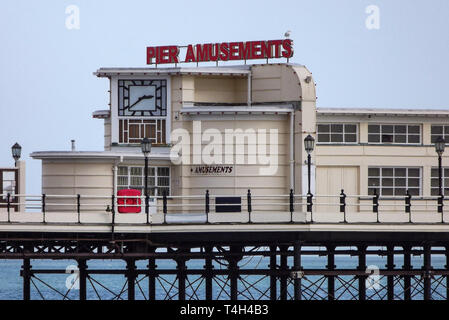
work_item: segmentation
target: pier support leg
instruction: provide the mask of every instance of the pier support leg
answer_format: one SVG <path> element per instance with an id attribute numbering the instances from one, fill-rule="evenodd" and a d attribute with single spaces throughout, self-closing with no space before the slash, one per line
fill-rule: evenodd
<path id="1" fill-rule="evenodd" d="M 136 272 L 135 261 L 134 259 L 130 259 L 126 261 L 127 263 L 127 269 L 126 274 L 128 282 L 128 300 L 132 300 L 131 301 L 135 300 L 135 288 Z"/>
<path id="2" fill-rule="evenodd" d="M 403 253 L 403 258 L 404 262 L 403 269 L 406 272 L 411 270 L 412 269 L 411 260 L 411 247 L 409 246 L 403 246 L 404 254 Z M 409 275 L 404 275 L 404 300 L 411 300 L 411 276 Z"/>
<path id="3" fill-rule="evenodd" d="M 288 259 L 287 252 L 289 247 L 284 245 L 279 247 L 280 251 L 280 267 L 282 274 L 281 272 L 280 281 L 280 300 L 284 300 L 283 301 L 287 300 L 287 289 L 288 271 L 288 267 L 287 263 Z"/>
<path id="4" fill-rule="evenodd" d="M 87 270 L 87 264 L 85 259 L 80 259 L 78 260 L 79 278 L 79 298 L 82 302 L 83 301 L 87 299 L 86 280 L 87 282 L 87 273 L 86 268 Z"/>
<path id="5" fill-rule="evenodd" d="M 186 259 L 184 258 L 180 258 L 176 260 L 177 264 L 178 274 L 177 273 L 178 279 L 178 300 L 183 301 L 185 300 L 186 295 Z"/>
<path id="6" fill-rule="evenodd" d="M 178 300 L 183 301 L 186 299 L 186 279 L 187 275 L 186 270 L 187 269 L 186 265 L 186 261 L 188 260 L 185 255 L 185 254 L 190 252 L 190 249 L 182 248 L 178 250 L 180 255 L 182 255 L 180 257 L 176 259 L 177 267 L 178 273 L 177 271 L 178 283 Z"/>
<path id="7" fill-rule="evenodd" d="M 270 254 L 271 252 L 270 259 L 270 266 L 269 264 L 270 271 L 270 300 L 273 300 L 271 301 L 277 300 L 277 277 L 276 275 L 277 263 L 276 246 L 270 246 Z"/>
<path id="8" fill-rule="evenodd" d="M 295 271 L 297 272 L 302 270 L 301 263 L 301 245 L 299 242 L 295 242 L 294 247 L 293 265 Z M 294 285 L 294 299 L 297 300 L 301 300 L 302 298 L 301 283 L 301 278 L 297 276 L 296 276 L 293 283 Z"/>
<path id="9" fill-rule="evenodd" d="M 28 258 L 24 258 L 21 273 L 22 278 L 23 276 L 23 300 L 27 301 L 30 300 L 30 292 L 31 272 L 31 268 L 30 259 Z"/>
<path id="10" fill-rule="evenodd" d="M 386 267 L 388 271 L 393 271 L 395 267 L 394 262 L 394 246 L 389 245 L 391 246 L 387 246 L 387 262 Z M 392 275 L 388 275 L 387 278 L 387 296 L 388 300 L 394 300 L 394 276 Z"/>
<path id="11" fill-rule="evenodd" d="M 206 247 L 205 248 L 205 252 L 207 255 L 205 259 L 205 267 L 204 265 L 205 271 L 205 296 L 208 301 L 212 300 L 212 290 L 213 270 L 212 257 L 211 255 L 213 251 L 212 247 L 208 246 Z"/>
<path id="12" fill-rule="evenodd" d="M 358 256 L 358 262 L 359 262 L 358 266 L 358 270 L 361 271 L 366 271 L 367 266 L 366 265 L 366 246 L 364 245 L 360 245 L 362 246 L 358 246 L 359 255 Z M 366 285 L 365 280 L 366 282 L 366 276 L 360 275 L 359 276 L 359 300 L 365 300 L 366 298 Z"/>
<path id="13" fill-rule="evenodd" d="M 423 248 L 424 250 L 424 264 L 423 268 L 424 274 L 424 300 L 432 300 L 431 293 L 431 246 L 426 244 Z"/>
<path id="14" fill-rule="evenodd" d="M 327 255 L 328 259 L 327 270 L 331 271 L 335 270 L 336 266 L 335 265 L 335 257 L 334 253 L 335 249 L 335 246 L 327 246 L 328 253 Z M 334 300 L 335 294 L 335 277 L 333 276 L 328 276 L 328 300 Z"/>
<path id="15" fill-rule="evenodd" d="M 149 284 L 148 282 L 149 288 L 149 300 L 153 301 L 156 300 L 156 260 L 154 257 L 150 257 L 148 263 L 148 278 Z"/>
<path id="16" fill-rule="evenodd" d="M 239 276 L 238 271 L 239 270 L 238 263 L 241 258 L 241 256 L 234 256 L 234 255 L 229 258 L 229 267 L 230 289 L 230 299 L 233 300 L 237 300 L 238 298 L 238 280 Z M 240 252 L 241 254 L 242 248 L 239 246 L 231 246 L 230 250 L 233 254 L 234 253 Z"/>

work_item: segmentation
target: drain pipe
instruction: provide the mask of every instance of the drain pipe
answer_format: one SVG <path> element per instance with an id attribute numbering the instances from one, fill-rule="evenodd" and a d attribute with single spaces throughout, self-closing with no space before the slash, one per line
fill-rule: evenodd
<path id="1" fill-rule="evenodd" d="M 123 156 L 121 155 L 114 163 L 114 165 L 112 169 L 113 171 L 113 194 L 116 195 L 117 195 L 117 178 L 118 164 L 122 163 L 123 161 Z"/>
<path id="2" fill-rule="evenodd" d="M 295 169 L 294 164 L 295 166 L 294 146 L 294 118 L 295 120 L 294 108 L 290 113 L 290 187 L 294 192 L 295 190 Z"/>

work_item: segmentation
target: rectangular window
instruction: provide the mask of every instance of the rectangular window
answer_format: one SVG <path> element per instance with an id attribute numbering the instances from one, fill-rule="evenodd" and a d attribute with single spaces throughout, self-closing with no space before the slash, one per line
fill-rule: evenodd
<path id="1" fill-rule="evenodd" d="M 152 120 L 144 119 L 119 119 L 119 143 L 141 143 L 141 140 L 146 137 L 149 138 L 152 144 L 166 144 L 166 119 L 156 119 Z"/>
<path id="2" fill-rule="evenodd" d="M 421 144 L 421 125 L 390 124 L 368 124 L 368 143 L 389 144 Z"/>
<path id="3" fill-rule="evenodd" d="M 447 144 L 449 141 L 449 125 L 432 125 L 431 128 L 431 142 L 432 144 L 435 143 L 438 137 L 442 137 L 446 142 Z"/>
<path id="4" fill-rule="evenodd" d="M 409 190 L 410 194 L 416 196 L 421 195 L 421 168 L 415 167 L 400 167 L 396 168 L 384 167 L 368 167 L 368 194 L 373 195 L 375 189 L 378 195 L 383 196 L 402 196 L 406 195 L 406 191 Z"/>
<path id="5" fill-rule="evenodd" d="M 145 176 L 145 172 L 144 167 L 130 166 L 129 167 L 124 166 L 118 167 L 117 180 L 117 190 L 128 189 L 135 189 L 140 190 L 142 195 L 144 194 Z M 170 167 L 148 167 L 148 192 L 149 196 L 162 196 L 165 189 L 167 195 L 170 195 Z"/>
<path id="6" fill-rule="evenodd" d="M 438 196 L 439 194 L 439 180 L 438 167 L 435 167 L 431 169 L 431 195 L 434 196 Z M 444 168 L 443 166 L 442 171 L 442 189 L 445 196 L 449 195 L 449 168 Z"/>
<path id="7" fill-rule="evenodd" d="M 318 124 L 317 129 L 318 143 L 357 143 L 358 139 L 357 140 L 358 132 L 358 128 L 357 124 Z"/>

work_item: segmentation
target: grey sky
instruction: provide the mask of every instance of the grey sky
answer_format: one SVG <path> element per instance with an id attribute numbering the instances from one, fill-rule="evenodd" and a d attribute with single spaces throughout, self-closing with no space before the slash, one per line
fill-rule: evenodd
<path id="1" fill-rule="evenodd" d="M 449 40 L 449 1 L 442 0 L 414 1 L 349 0 L 343 1 L 227 1 L 223 2 L 201 1 L 18 1 L 7 0 L 0 3 L 0 112 L 0 128 L 2 136 L 0 140 L 0 167 L 13 165 L 10 148 L 17 140 L 23 147 L 23 159 L 27 160 L 27 193 L 41 193 L 40 161 L 27 157 L 32 151 L 53 150 L 69 150 L 71 139 L 76 139 L 78 150 L 103 150 L 103 121 L 92 119 L 92 111 L 108 108 L 108 84 L 106 79 L 98 79 L 91 73 L 100 67 L 145 66 L 145 47 L 149 45 L 184 44 L 230 41 L 263 40 L 282 38 L 285 31 L 291 30 L 295 53 L 291 61 L 306 65 L 311 71 L 317 84 L 318 107 L 368 107 L 449 108 L 448 74 Z M 80 8 L 80 30 L 68 30 L 65 25 L 67 6 L 74 4 Z M 371 4 L 380 8 L 380 30 L 368 30 L 364 23 L 368 15 L 365 10 Z"/>

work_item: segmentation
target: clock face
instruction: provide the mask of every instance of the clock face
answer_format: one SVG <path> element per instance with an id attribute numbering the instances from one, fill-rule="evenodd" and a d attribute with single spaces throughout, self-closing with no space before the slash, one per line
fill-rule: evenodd
<path id="1" fill-rule="evenodd" d="M 118 80 L 119 102 L 119 109 L 118 107 L 119 116 L 166 116 L 166 80 Z"/>

